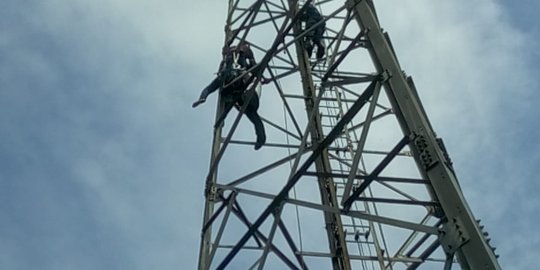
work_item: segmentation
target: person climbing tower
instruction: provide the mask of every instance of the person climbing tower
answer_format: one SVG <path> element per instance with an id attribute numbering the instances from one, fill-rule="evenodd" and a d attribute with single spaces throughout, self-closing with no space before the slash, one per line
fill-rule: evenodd
<path id="1" fill-rule="evenodd" d="M 313 4 L 309 4 L 305 11 L 300 15 L 300 20 L 305 22 L 305 30 L 309 30 L 311 28 L 315 25 L 318 24 L 316 27 L 308 32 L 305 37 L 305 48 L 307 52 L 309 57 L 311 58 L 313 52 L 314 46 L 317 46 L 317 51 L 316 55 L 317 59 L 322 59 L 325 54 L 325 47 L 322 42 L 323 35 L 326 28 L 326 25 L 323 17 L 318 10 Z M 317 23 L 322 22 L 319 24 Z"/>
<path id="2" fill-rule="evenodd" d="M 256 92 L 249 87 L 254 78 L 252 73 L 248 72 L 249 69 L 256 65 L 253 53 L 248 42 L 242 41 L 237 46 L 225 47 L 222 52 L 223 58 L 220 64 L 218 75 L 208 86 L 203 89 L 198 100 L 191 105 L 194 108 L 205 102 L 207 97 L 212 93 L 219 89 L 224 103 L 224 111 L 215 124 L 215 127 L 219 127 L 233 106 L 241 107 L 247 102 L 245 114 L 254 125 L 256 136 L 255 150 L 259 149 L 266 143 L 266 136 L 263 123 L 257 111 L 259 107 L 259 98 Z"/>

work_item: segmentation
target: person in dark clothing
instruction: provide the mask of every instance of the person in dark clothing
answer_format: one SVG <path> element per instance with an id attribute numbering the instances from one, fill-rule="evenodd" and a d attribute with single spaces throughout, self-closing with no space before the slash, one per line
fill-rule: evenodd
<path id="1" fill-rule="evenodd" d="M 257 112 L 259 105 L 259 98 L 256 92 L 248 89 L 250 84 L 253 80 L 252 74 L 245 72 L 256 64 L 253 53 L 248 43 L 242 41 L 238 46 L 226 47 L 223 51 L 223 59 L 220 65 L 218 76 L 206 87 L 202 91 L 198 100 L 191 105 L 195 108 L 206 101 L 207 96 L 219 89 L 224 103 L 224 111 L 222 115 L 216 122 L 215 127 L 219 126 L 233 107 L 242 107 L 247 102 L 249 102 L 246 107 L 245 114 L 254 126 L 257 138 L 255 145 L 255 150 L 260 149 L 266 140 L 264 126 L 260 117 Z"/>
<path id="2" fill-rule="evenodd" d="M 316 55 L 318 59 L 323 59 L 325 52 L 325 47 L 322 42 L 322 38 L 326 27 L 323 16 L 319 12 L 313 4 L 309 4 L 304 13 L 301 15 L 300 20 L 305 22 L 306 30 L 318 23 L 321 22 L 320 24 L 313 29 L 307 33 L 305 41 L 305 48 L 308 54 L 308 57 L 311 57 L 313 51 L 314 45 L 317 46 L 317 51 Z"/>

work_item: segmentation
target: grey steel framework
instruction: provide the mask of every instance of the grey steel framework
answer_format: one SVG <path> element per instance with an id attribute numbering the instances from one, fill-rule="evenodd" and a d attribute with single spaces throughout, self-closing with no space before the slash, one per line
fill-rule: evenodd
<path id="1" fill-rule="evenodd" d="M 240 108 L 238 114 L 231 113 L 224 124 L 215 129 L 209 172 L 206 180 L 205 203 L 198 269 L 452 269 L 501 269 L 483 228 L 474 217 L 464 198 L 441 139 L 437 138 L 419 99 L 412 80 L 401 69 L 387 34 L 381 29 L 372 0 L 330 0 L 313 2 L 324 16 L 326 55 L 322 61 L 310 59 L 303 49 L 306 35 L 311 29 L 304 29 L 299 16 L 311 1 L 259 0 L 230 0 L 225 32 L 225 46 L 237 44 L 242 40 L 249 40 L 259 64 L 250 71 L 257 75 L 257 81 L 263 80 L 260 114 L 264 119 L 268 137 L 267 144 L 259 151 L 253 151 L 254 135 L 248 121 L 240 116 L 245 108 Z M 222 109 L 219 101 L 216 118 L 220 118 Z"/>

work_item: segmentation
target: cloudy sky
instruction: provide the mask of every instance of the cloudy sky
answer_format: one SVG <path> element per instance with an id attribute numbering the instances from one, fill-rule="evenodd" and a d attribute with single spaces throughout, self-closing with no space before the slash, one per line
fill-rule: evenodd
<path id="1" fill-rule="evenodd" d="M 192 110 L 191 104 L 216 70 L 222 44 L 227 1 L 157 0 L 153 1 L 103 0 L 2 0 L 0 9 L 0 269 L 20 270 L 39 269 L 192 269 L 196 267 L 202 216 L 204 179 L 208 168 L 214 105 Z M 540 218 L 540 181 L 539 109 L 540 37 L 540 2 L 533 0 L 512 1 L 478 0 L 473 1 L 381 0 L 375 2 L 383 27 L 389 32 L 402 66 L 414 79 L 427 112 L 438 135 L 444 138 L 470 206 L 491 234 L 504 269 L 535 269 L 540 251 L 540 237 L 535 226 Z"/>

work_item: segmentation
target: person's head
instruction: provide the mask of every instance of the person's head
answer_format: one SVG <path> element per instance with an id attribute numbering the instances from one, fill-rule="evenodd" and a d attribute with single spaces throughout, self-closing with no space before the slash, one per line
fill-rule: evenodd
<path id="1" fill-rule="evenodd" d="M 226 44 L 224 47 L 223 45 L 222 51 L 222 55 L 224 56 L 228 54 L 230 50 L 228 46 Z"/>
<path id="2" fill-rule="evenodd" d="M 238 45 L 239 50 L 241 51 L 245 51 L 250 50 L 250 44 L 249 42 L 245 40 L 241 40 Z"/>

